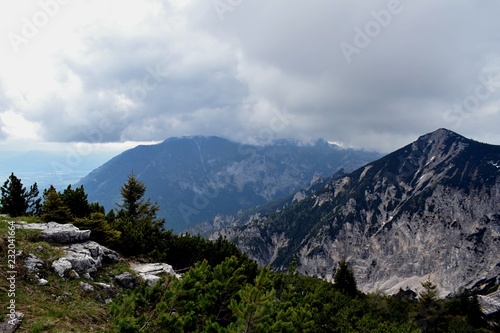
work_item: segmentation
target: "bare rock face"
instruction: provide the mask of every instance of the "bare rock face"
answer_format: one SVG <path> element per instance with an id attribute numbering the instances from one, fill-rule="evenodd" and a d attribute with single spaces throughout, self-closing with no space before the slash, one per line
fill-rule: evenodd
<path id="1" fill-rule="evenodd" d="M 42 234 L 41 236 L 45 241 L 55 243 L 65 244 L 81 242 L 88 240 L 90 237 L 91 230 L 81 230 L 75 226 L 71 224 L 61 224 L 54 222 L 29 224 L 25 222 L 21 222 L 16 224 L 16 228 L 21 229 L 41 230 Z"/>
<path id="2" fill-rule="evenodd" d="M 101 267 L 103 262 L 116 262 L 119 258 L 117 253 L 93 241 L 88 241 L 84 243 L 71 244 L 62 248 L 65 252 L 65 256 L 55 261 L 52 265 L 54 269 L 60 276 L 64 276 L 65 272 L 72 269 L 81 274 L 87 274 L 96 272 Z"/>
<path id="3" fill-rule="evenodd" d="M 500 146 L 481 144 L 444 129 L 420 137 L 417 141 L 328 184 L 320 190 L 282 211 L 251 221 L 246 221 L 244 225 L 219 232 L 236 242 L 241 249 L 262 264 L 271 265 L 278 269 L 286 269 L 293 258 L 297 258 L 300 272 L 332 281 L 338 261 L 347 259 L 354 271 L 359 287 L 366 292 L 381 290 L 391 294 L 408 287 L 417 291 L 421 282 L 429 279 L 438 285 L 442 297 L 463 287 L 473 289 L 497 280 L 500 275 L 500 158 Z"/>

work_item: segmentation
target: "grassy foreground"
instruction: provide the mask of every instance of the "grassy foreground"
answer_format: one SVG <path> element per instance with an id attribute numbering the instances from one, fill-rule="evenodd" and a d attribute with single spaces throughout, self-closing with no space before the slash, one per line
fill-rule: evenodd
<path id="1" fill-rule="evenodd" d="M 58 246 L 38 240 L 38 231 L 26 230 L 15 230 L 15 237 L 6 237 L 9 233 L 9 221 L 18 221 L 35 222 L 24 219 L 13 219 L 6 217 L 0 217 L 0 260 L 2 268 L 0 272 L 0 302 L 2 306 L 0 313 L 0 318 L 3 322 L 9 314 L 8 306 L 15 300 L 15 310 L 24 314 L 23 323 L 17 332 L 104 332 L 110 330 L 109 321 L 109 305 L 104 301 L 110 297 L 103 290 L 95 287 L 94 291 L 83 291 L 80 285 L 81 280 L 93 284 L 84 278 L 76 279 L 60 278 L 50 267 L 51 262 L 62 256 L 63 252 Z M 39 278 L 33 273 L 29 273 L 24 267 L 24 260 L 29 254 L 33 254 L 43 260 L 44 264 L 39 273 L 39 277 L 49 281 L 45 286 L 39 285 Z M 95 281 L 108 282 L 111 275 L 128 270 L 126 263 L 119 263 L 102 268 L 98 276 L 94 276 Z M 14 251 L 14 246 L 8 244 L 15 244 L 16 257 L 14 270 L 10 266 L 12 257 L 8 257 L 9 249 Z M 15 280 L 11 278 L 13 274 L 8 272 L 15 272 Z M 8 240 L 14 238 L 14 243 Z"/>

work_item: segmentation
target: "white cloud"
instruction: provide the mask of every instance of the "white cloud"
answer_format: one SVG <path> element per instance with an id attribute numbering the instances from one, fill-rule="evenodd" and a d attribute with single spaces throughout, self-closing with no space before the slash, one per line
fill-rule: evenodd
<path id="1" fill-rule="evenodd" d="M 0 5 L 0 51 L 3 60 L 0 64 L 1 112 L 12 112 L 36 133 L 25 140 L 86 143 L 162 140 L 171 136 L 200 134 L 224 136 L 239 140 L 254 141 L 292 137 L 308 140 L 319 137 L 353 146 L 389 151 L 439 127 L 447 127 L 463 134 L 499 144 L 496 126 L 500 120 L 498 110 L 500 95 L 496 90 L 469 112 L 453 116 L 449 111 L 457 103 L 462 103 L 474 90 L 481 75 L 499 71 L 500 39 L 496 33 L 500 25 L 496 17 L 500 4 L 493 2 L 429 2 L 401 1 L 398 11 L 382 22 L 380 16 L 387 12 L 390 2 L 381 0 L 363 4 L 351 2 L 298 2 L 253 0 L 230 3 L 231 9 L 222 14 L 215 9 L 212 2 L 197 0 L 168 1 L 152 0 L 122 3 L 109 0 L 42 0 L 37 3 L 12 3 Z M 348 63 L 339 45 L 344 43 L 356 44 L 356 38 L 369 40 Z M 287 123 L 277 131 L 270 128 L 276 113 L 284 110 L 289 116 Z M 13 139 L 13 128 L 3 120 L 3 141 Z M 8 40 L 14 33 L 28 40 L 15 47 Z M 356 36 L 358 29 L 377 28 L 370 36 Z M 31 22 L 36 29 L 29 38 L 25 36 Z"/>
<path id="2" fill-rule="evenodd" d="M 0 113 L 0 122 L 2 129 L 3 135 L 7 137 L 7 139 L 15 141 L 20 141 L 39 140 L 40 138 L 38 134 L 39 126 L 35 123 L 27 121 L 26 119 L 14 111 L 10 110 L 5 112 Z"/>

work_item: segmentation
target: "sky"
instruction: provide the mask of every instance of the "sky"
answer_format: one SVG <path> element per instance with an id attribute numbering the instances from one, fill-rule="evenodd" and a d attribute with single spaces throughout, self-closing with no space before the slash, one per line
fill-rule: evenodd
<path id="1" fill-rule="evenodd" d="M 500 22 L 500 2 L 493 0 L 472 1 L 442 0 L 337 1 L 243 0 L 154 0 L 129 1 L 90 0 L 42 0 L 32 1 L 3 2 L 0 6 L 0 151 L 28 149 L 50 150 L 67 148 L 89 150 L 122 150 L 138 144 L 159 142 L 173 136 L 216 135 L 240 142 L 265 144 L 278 139 L 295 138 L 306 142 L 320 138 L 346 146 L 384 152 L 395 150 L 436 129 L 443 127 L 482 142 L 500 144 Z"/>

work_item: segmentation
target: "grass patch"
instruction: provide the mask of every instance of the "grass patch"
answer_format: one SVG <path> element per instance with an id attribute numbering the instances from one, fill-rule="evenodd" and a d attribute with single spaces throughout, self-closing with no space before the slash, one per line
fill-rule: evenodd
<path id="1" fill-rule="evenodd" d="M 45 261 L 51 262 L 63 256 L 65 252 L 59 247 L 54 246 L 44 241 L 39 241 L 41 242 L 26 243 L 23 251 L 25 255 L 32 254 Z"/>
<path id="2" fill-rule="evenodd" d="M 83 292 L 79 282 L 83 281 L 93 285 L 93 282 L 82 279 L 71 280 L 62 278 L 52 271 L 50 265 L 52 261 L 63 256 L 63 251 L 58 247 L 39 240 L 39 231 L 29 230 L 16 230 L 16 252 L 22 251 L 22 255 L 16 258 L 16 269 L 15 298 L 8 297 L 9 289 L 7 269 L 0 270 L 0 304 L 9 304 L 10 299 L 15 299 L 16 311 L 23 313 L 25 317 L 21 326 L 17 332 L 103 332 L 110 331 L 108 320 L 110 316 L 109 305 L 105 304 L 104 300 L 109 297 L 102 288 L 94 285 L 94 291 Z M 0 217 L 0 260 L 2 268 L 7 267 L 8 244 L 7 240 L 9 221 L 33 221 L 33 219 Z M 44 268 L 39 272 L 39 276 L 49 281 L 48 285 L 42 286 L 38 285 L 38 277 L 33 273 L 28 273 L 23 264 L 24 258 L 31 253 L 44 261 Z M 125 261 L 114 265 L 109 265 L 97 274 L 95 281 L 104 282 L 110 281 L 110 274 L 118 274 L 128 269 L 128 265 Z M 6 319 L 7 312 L 2 305 L 0 316 L 1 321 Z M 107 277 L 106 281 L 100 280 Z"/>

